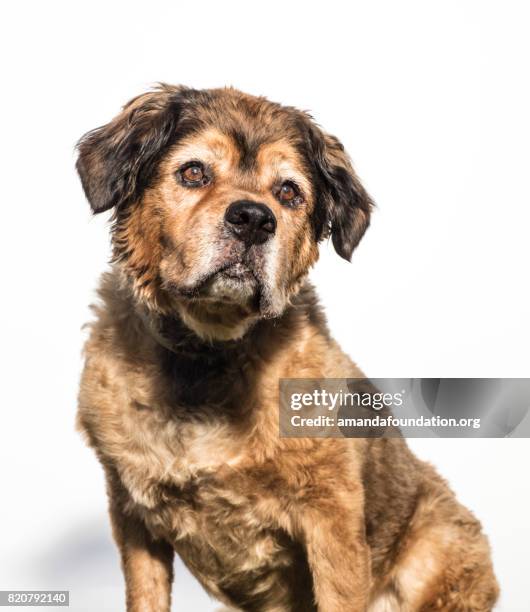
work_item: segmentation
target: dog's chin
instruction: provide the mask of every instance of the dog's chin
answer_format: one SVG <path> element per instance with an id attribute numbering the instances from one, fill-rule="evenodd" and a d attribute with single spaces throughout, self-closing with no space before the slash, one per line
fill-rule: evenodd
<path id="1" fill-rule="evenodd" d="M 172 293 L 173 301 L 183 322 L 203 340 L 213 341 L 237 340 L 244 336 L 258 319 L 279 317 L 285 306 L 283 295 L 271 290 L 260 278 L 259 269 L 244 262 L 229 263 L 205 275 L 191 286 L 184 287 L 168 282 L 165 287 Z"/>
<path id="2" fill-rule="evenodd" d="M 261 292 L 261 287 L 259 282 L 255 275 L 248 267 L 241 263 L 236 263 L 221 270 L 211 277 L 206 284 L 202 292 L 204 299 L 210 300 L 216 302 L 239 305 L 250 310 L 255 310 L 259 309 L 259 296 Z"/>
<path id="3" fill-rule="evenodd" d="M 251 270 L 242 263 L 236 263 L 222 268 L 210 275 L 202 282 L 194 287 L 192 291 L 185 293 L 180 291 L 180 297 L 177 301 L 177 308 L 183 322 L 202 339 L 209 341 L 221 341 L 236 340 L 242 338 L 257 319 L 261 318 L 260 307 L 260 297 L 262 290 L 262 285 Z"/>

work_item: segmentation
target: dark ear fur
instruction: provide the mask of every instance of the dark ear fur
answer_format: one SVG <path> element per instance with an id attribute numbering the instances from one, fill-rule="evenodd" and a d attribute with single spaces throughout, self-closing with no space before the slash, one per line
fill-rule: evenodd
<path id="1" fill-rule="evenodd" d="M 323 133 L 317 126 L 311 125 L 310 136 L 313 162 L 316 166 L 317 184 L 317 208 L 322 219 L 321 223 L 324 227 L 321 237 L 331 234 L 332 242 L 337 253 L 346 260 L 350 261 L 353 251 L 358 244 L 368 227 L 373 202 L 361 184 L 353 169 L 350 159 L 339 140 L 333 136 Z"/>
<path id="2" fill-rule="evenodd" d="M 129 102 L 118 116 L 109 123 L 85 134 L 80 140 L 77 146 L 79 156 L 76 165 L 84 191 L 94 213 L 99 213 L 114 207 L 120 207 L 139 197 L 154 173 L 158 160 L 169 145 L 175 132 L 179 114 L 179 95 L 183 90 L 179 88 L 162 85 L 159 89 L 139 96 Z"/>

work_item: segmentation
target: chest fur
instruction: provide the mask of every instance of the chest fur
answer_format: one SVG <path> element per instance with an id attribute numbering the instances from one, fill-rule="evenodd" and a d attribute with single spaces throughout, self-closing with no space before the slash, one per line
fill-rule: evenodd
<path id="1" fill-rule="evenodd" d="M 247 540 L 261 538 L 253 526 L 262 524 L 256 512 L 256 488 L 241 483 L 249 478 L 241 461 L 249 456 L 243 439 L 234 429 L 230 421 L 219 418 L 214 420 L 181 419 L 159 406 L 153 408 L 136 400 L 130 403 L 127 411 L 122 412 L 119 437 L 114 436 L 112 445 L 107 445 L 120 478 L 129 495 L 131 510 L 142 515 L 149 528 L 154 532 L 175 542 L 200 536 L 210 538 L 212 546 L 219 536 L 211 532 L 210 525 L 234 525 L 234 531 L 245 532 Z"/>
<path id="2" fill-rule="evenodd" d="M 130 452 L 127 463 L 122 462 L 119 468 L 121 478 L 129 493 L 131 510 L 140 516 L 153 535 L 169 541 L 194 573 L 212 593 L 216 593 L 216 586 L 227 581 L 246 582 L 250 575 L 257 581 L 266 581 L 272 572 L 291 566 L 300 555 L 294 542 L 280 529 L 266 518 L 266 508 L 275 502 L 255 483 L 249 469 L 241 464 L 241 441 L 236 445 L 229 426 L 203 424 L 199 429 L 196 422 L 192 427 L 185 424 L 159 423 L 155 434 L 152 422 L 136 425 L 136 436 L 141 436 L 143 443 L 140 453 Z"/>
<path id="3" fill-rule="evenodd" d="M 244 419 L 250 415 L 271 413 L 264 402 L 275 402 L 272 390 L 267 400 L 261 393 L 258 404 L 243 376 L 236 377 L 237 384 L 231 386 L 231 393 L 219 398 L 221 404 L 209 400 L 203 411 L 201 404 L 180 407 L 175 386 L 181 379 L 164 371 L 155 359 L 126 367 L 120 362 L 105 360 L 99 353 L 96 359 L 87 362 L 80 395 L 80 421 L 100 454 L 115 470 L 127 494 L 128 511 L 140 517 L 153 535 L 170 542 L 196 576 L 210 592 L 219 596 L 218 585 L 232 585 L 238 593 L 267 592 L 272 573 L 278 572 L 286 582 L 282 597 L 289 593 L 287 569 L 305 563 L 301 547 L 271 520 L 271 505 L 279 502 L 257 473 L 255 440 L 251 441 L 250 432 L 264 429 L 254 427 Z"/>

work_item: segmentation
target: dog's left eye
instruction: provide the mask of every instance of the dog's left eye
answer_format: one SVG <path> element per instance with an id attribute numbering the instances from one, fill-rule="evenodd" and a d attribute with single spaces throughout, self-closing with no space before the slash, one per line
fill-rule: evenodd
<path id="1" fill-rule="evenodd" d="M 284 181 L 281 185 L 277 191 L 276 196 L 278 200 L 282 203 L 290 206 L 294 206 L 303 203 L 303 198 L 299 188 L 294 182 L 290 181 Z"/>
<path id="2" fill-rule="evenodd" d="M 190 162 L 185 164 L 179 169 L 179 173 L 181 180 L 184 185 L 192 187 L 201 186 L 208 184 L 210 180 L 202 163 L 198 162 Z"/>

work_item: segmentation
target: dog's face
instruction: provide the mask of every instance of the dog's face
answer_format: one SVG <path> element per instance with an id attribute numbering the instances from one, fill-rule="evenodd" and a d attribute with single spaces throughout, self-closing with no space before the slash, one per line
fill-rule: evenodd
<path id="1" fill-rule="evenodd" d="M 198 91 L 179 87 L 164 86 L 131 101 L 111 123 L 85 135 L 79 143 L 78 171 L 94 213 L 114 208 L 113 244 L 114 256 L 132 282 L 136 297 L 154 310 L 177 309 L 186 324 L 202 337 L 225 339 L 241 337 L 255 319 L 280 315 L 318 257 L 318 242 L 331 233 L 335 249 L 347 260 L 368 226 L 371 202 L 354 173 L 343 147 L 336 139 L 323 133 L 305 113 L 230 89 Z"/>

